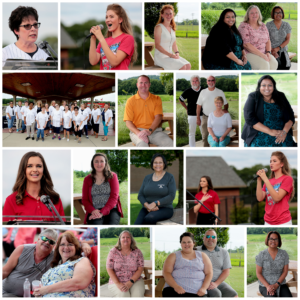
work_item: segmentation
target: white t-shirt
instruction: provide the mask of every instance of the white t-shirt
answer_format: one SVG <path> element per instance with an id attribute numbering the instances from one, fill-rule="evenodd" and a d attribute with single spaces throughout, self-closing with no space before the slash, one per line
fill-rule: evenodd
<path id="1" fill-rule="evenodd" d="M 49 117 L 46 111 L 45 112 L 44 114 L 41 112 L 38 113 L 36 117 L 36 119 L 39 123 L 40 126 L 36 127 L 39 129 L 44 129 L 44 127 L 47 122 Z"/>
<path id="2" fill-rule="evenodd" d="M 22 106 L 17 105 L 14 110 L 16 118 L 17 119 L 22 119 L 22 115 L 21 112 Z"/>
<path id="3" fill-rule="evenodd" d="M 95 110 L 95 109 L 92 110 L 92 114 L 93 118 L 95 124 L 100 124 L 101 118 L 100 113 L 101 115 L 101 112 L 99 108 Z M 98 115 L 99 117 L 98 121 L 97 122 Z"/>
<path id="4" fill-rule="evenodd" d="M 24 116 L 26 117 L 26 126 L 30 126 L 33 123 L 35 123 L 36 116 L 37 114 L 35 109 L 34 108 L 30 110 L 29 107 L 26 111 Z"/>
<path id="5" fill-rule="evenodd" d="M 79 130 L 82 130 L 84 126 L 84 122 L 83 120 L 86 118 L 86 115 L 78 113 L 77 117 L 74 113 L 73 121 L 75 121 L 76 125 L 80 125 L 81 120 L 82 121 L 83 121 L 82 123 L 80 127 L 79 126 Z"/>
<path id="6" fill-rule="evenodd" d="M 55 107 L 51 105 L 49 108 L 50 117 L 51 115 L 52 117 L 53 112 L 57 109 Z"/>
<path id="7" fill-rule="evenodd" d="M 71 128 L 72 124 L 71 122 L 71 125 L 69 125 L 70 123 L 70 119 L 71 121 L 72 122 L 72 113 L 70 111 L 66 112 L 64 110 L 63 115 L 63 119 L 64 125 L 63 127 L 67 129 Z"/>
<path id="8" fill-rule="evenodd" d="M 8 118 L 8 113 L 11 117 L 14 116 L 15 116 L 15 107 L 13 107 L 7 106 L 6 109 L 6 115 Z"/>
<path id="9" fill-rule="evenodd" d="M 14 44 L 16 43 L 13 43 L 7 46 L 2 49 L 2 66 L 4 66 L 7 59 L 17 59 L 36 60 L 45 60 L 49 57 L 44 51 L 39 48 L 38 47 L 38 51 L 32 57 L 28 54 L 20 49 Z"/>
<path id="10" fill-rule="evenodd" d="M 62 112 L 60 109 L 58 110 L 53 111 L 52 115 L 53 125 L 55 127 L 60 127 L 60 123 L 62 118 Z"/>
<path id="11" fill-rule="evenodd" d="M 203 113 L 207 116 L 209 116 L 211 112 L 215 111 L 216 108 L 214 103 L 214 99 L 219 96 L 223 98 L 224 102 L 223 106 L 224 105 L 228 104 L 224 93 L 223 91 L 217 88 L 210 92 L 208 88 L 201 91 L 199 96 L 198 98 L 197 105 L 201 105 L 203 109 Z"/>
<path id="12" fill-rule="evenodd" d="M 211 112 L 208 118 L 208 120 L 207 127 L 212 129 L 215 135 L 219 137 L 223 136 L 223 135 L 227 129 L 232 127 L 232 120 L 229 113 L 223 113 L 225 114 L 221 117 L 215 117 L 214 112 Z M 229 135 L 230 134 L 226 135 L 229 136 Z"/>
<path id="13" fill-rule="evenodd" d="M 111 117 L 111 118 L 108 124 L 106 125 L 109 126 L 113 123 L 112 119 L 113 115 L 112 110 L 108 109 L 105 113 L 105 124 L 107 123 L 109 118 Z"/>
<path id="14" fill-rule="evenodd" d="M 87 111 L 88 115 L 91 115 L 92 113 L 90 108 L 88 107 L 87 106 L 85 110 Z"/>
<path id="15" fill-rule="evenodd" d="M 26 112 L 29 108 L 29 106 L 23 106 L 21 109 L 22 119 L 24 122 L 24 117 L 26 113 Z"/>
<path id="16" fill-rule="evenodd" d="M 60 109 L 63 113 L 65 109 L 65 106 L 60 106 Z"/>
<path id="17" fill-rule="evenodd" d="M 87 125 L 88 115 L 88 111 L 87 113 L 86 109 L 82 111 L 83 110 L 79 109 L 78 113 L 84 116 L 84 120 L 87 116 L 87 119 L 85 120 L 83 125 Z"/>

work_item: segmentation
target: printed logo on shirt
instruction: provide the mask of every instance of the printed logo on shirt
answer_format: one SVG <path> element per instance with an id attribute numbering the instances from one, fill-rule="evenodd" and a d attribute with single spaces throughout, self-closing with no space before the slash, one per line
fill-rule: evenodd
<path id="1" fill-rule="evenodd" d="M 109 62 L 101 46 L 100 51 L 100 52 L 102 60 L 102 65 L 104 70 L 111 70 L 112 68 L 112 67 Z M 110 46 L 110 50 L 116 55 L 116 54 L 121 42 L 114 44 Z"/>
<path id="2" fill-rule="evenodd" d="M 271 205 L 275 205 L 276 204 L 275 202 L 269 193 L 267 188 L 266 187 L 267 199 L 267 204 L 271 206 Z M 274 185 L 273 186 L 274 190 L 278 193 L 279 191 L 280 185 L 281 187 L 281 183 L 281 182 Z"/>
<path id="3" fill-rule="evenodd" d="M 160 188 L 162 188 L 166 185 L 162 184 L 158 184 L 159 189 Z"/>

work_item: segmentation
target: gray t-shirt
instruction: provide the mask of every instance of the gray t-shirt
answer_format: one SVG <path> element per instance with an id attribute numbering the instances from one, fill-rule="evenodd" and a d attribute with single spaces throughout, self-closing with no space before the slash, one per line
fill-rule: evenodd
<path id="1" fill-rule="evenodd" d="M 98 185 L 94 183 L 92 187 L 91 193 L 92 197 L 93 205 L 95 209 L 102 209 L 106 204 L 110 196 L 111 190 L 109 182 L 103 182 L 102 184 Z"/>
<path id="2" fill-rule="evenodd" d="M 213 270 L 213 276 L 212 281 L 215 282 L 219 277 L 225 269 L 230 269 L 232 268 L 230 259 L 228 251 L 224 249 L 217 246 L 215 248 L 212 252 L 206 249 L 205 245 L 201 245 L 203 246 L 198 246 L 197 249 L 198 250 L 205 253 L 210 259 L 212 264 Z"/>

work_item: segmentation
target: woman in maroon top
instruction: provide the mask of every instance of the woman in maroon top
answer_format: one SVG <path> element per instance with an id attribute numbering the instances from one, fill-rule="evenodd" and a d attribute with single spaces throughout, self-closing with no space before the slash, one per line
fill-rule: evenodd
<path id="1" fill-rule="evenodd" d="M 202 176 L 199 183 L 198 192 L 195 196 L 202 203 L 208 208 L 217 216 L 219 212 L 218 205 L 220 202 L 218 195 L 213 189 L 211 178 L 208 176 Z M 197 221 L 196 225 L 217 225 L 217 219 L 203 206 L 195 200 L 196 205 L 194 207 L 194 212 L 197 213 L 198 211 Z"/>
<path id="2" fill-rule="evenodd" d="M 52 201 L 58 212 L 62 216 L 64 216 L 64 212 L 62 203 L 59 194 L 54 191 L 52 180 L 45 161 L 42 155 L 37 152 L 27 152 L 22 158 L 20 163 L 16 181 L 13 187 L 13 194 L 7 197 L 3 209 L 3 221 L 3 222 L 21 220 L 32 220 L 33 218 L 25 218 L 21 216 L 40 216 L 40 218 L 34 218 L 36 220 L 53 221 L 53 218 L 49 218 L 52 214 L 45 205 L 40 200 L 41 195 L 48 195 Z M 17 215 L 21 217 L 4 217 L 10 215 Z"/>

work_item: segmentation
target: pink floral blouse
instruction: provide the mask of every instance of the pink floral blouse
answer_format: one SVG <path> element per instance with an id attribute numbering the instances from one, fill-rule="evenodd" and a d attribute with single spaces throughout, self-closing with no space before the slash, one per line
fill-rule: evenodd
<path id="1" fill-rule="evenodd" d="M 108 256 L 106 264 L 106 268 L 111 269 L 113 269 L 118 279 L 121 283 L 125 283 L 129 281 L 130 279 L 138 269 L 140 267 L 144 267 L 144 260 L 142 252 L 138 249 L 132 250 L 130 254 L 127 256 L 123 256 L 119 250 L 114 247 L 109 253 Z M 115 284 L 110 277 L 109 282 L 109 284 Z M 142 278 L 141 276 L 138 280 Z"/>
<path id="2" fill-rule="evenodd" d="M 261 52 L 265 54 L 266 52 L 266 44 L 270 38 L 268 30 L 265 24 L 260 25 L 258 29 L 254 29 L 247 23 L 243 22 L 239 25 L 238 29 L 242 37 L 243 41 L 244 45 L 245 44 L 249 43 L 254 46 Z M 246 53 L 250 52 L 245 49 Z"/>

